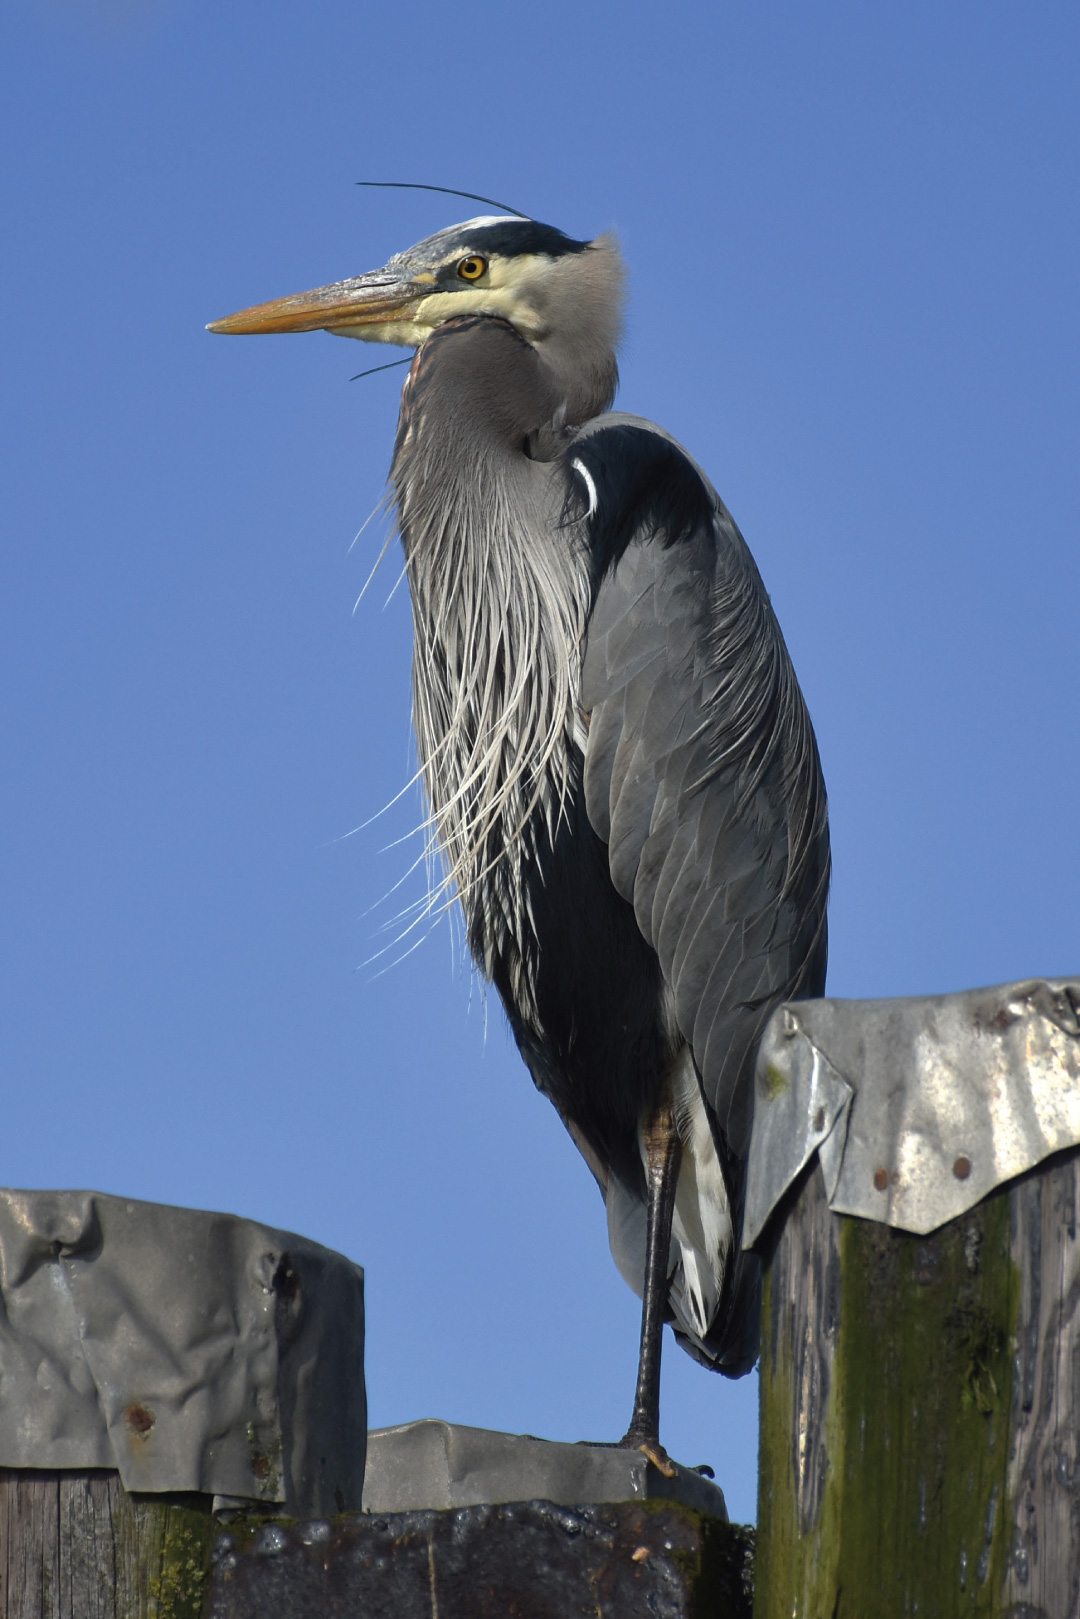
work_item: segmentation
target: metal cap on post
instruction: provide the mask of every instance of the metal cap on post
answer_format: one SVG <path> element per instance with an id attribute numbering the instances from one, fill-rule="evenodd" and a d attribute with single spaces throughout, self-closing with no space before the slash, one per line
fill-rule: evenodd
<path id="1" fill-rule="evenodd" d="M 83 1542 L 106 1529 L 93 1529 L 96 1496 L 106 1492 L 112 1509 L 143 1512 L 148 1497 L 202 1512 L 183 1531 L 200 1542 L 215 1532 L 212 1507 L 263 1507 L 306 1519 L 361 1508 L 366 1444 L 363 1272 L 351 1261 L 301 1237 L 232 1216 L 157 1205 L 97 1193 L 0 1190 L 0 1522 L 6 1549 L 0 1573 L 0 1616 L 27 1593 L 12 1586 L 33 1576 L 63 1587 L 67 1552 L 101 1562 L 102 1547 L 65 1547 L 59 1520 Z M 158 1549 L 126 1542 L 137 1567 L 116 1577 L 145 1588 L 163 1574 L 149 1574 L 140 1560 L 166 1554 Z M 88 1524 L 72 1529 L 81 1512 Z"/>

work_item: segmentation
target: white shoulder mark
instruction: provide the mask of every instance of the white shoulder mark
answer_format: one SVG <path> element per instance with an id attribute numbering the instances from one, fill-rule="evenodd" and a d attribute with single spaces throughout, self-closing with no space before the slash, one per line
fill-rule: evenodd
<path id="1" fill-rule="evenodd" d="M 574 458 L 571 465 L 581 476 L 586 486 L 589 497 L 589 505 L 586 516 L 591 518 L 596 512 L 598 505 L 598 496 L 596 486 L 593 478 L 589 471 L 580 458 Z"/>

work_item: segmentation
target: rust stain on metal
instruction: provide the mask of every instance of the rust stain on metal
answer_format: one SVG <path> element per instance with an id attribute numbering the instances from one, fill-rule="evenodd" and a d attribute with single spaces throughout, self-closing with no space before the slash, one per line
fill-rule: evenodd
<path id="1" fill-rule="evenodd" d="M 155 1420 L 153 1413 L 146 1407 L 138 1402 L 134 1402 L 125 1409 L 124 1416 L 125 1422 L 130 1432 L 139 1437 L 145 1438 L 153 1427 Z"/>
<path id="2" fill-rule="evenodd" d="M 952 1170 L 954 1176 L 960 1180 L 965 1180 L 970 1176 L 972 1168 L 972 1163 L 969 1157 L 965 1155 L 961 1155 L 956 1158 Z"/>
<path id="3" fill-rule="evenodd" d="M 256 1453 L 253 1458 L 252 1465 L 252 1470 L 256 1478 L 262 1480 L 269 1476 L 270 1468 L 270 1462 L 268 1457 L 264 1454 Z"/>
<path id="4" fill-rule="evenodd" d="M 887 1168 L 883 1167 L 879 1167 L 875 1172 L 873 1178 L 873 1183 L 876 1189 L 880 1192 L 884 1192 L 887 1188 L 889 1184 L 889 1172 Z"/>

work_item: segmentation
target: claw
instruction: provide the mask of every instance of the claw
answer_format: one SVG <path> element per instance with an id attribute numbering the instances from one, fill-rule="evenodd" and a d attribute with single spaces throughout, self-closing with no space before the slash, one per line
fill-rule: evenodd
<path id="1" fill-rule="evenodd" d="M 672 1462 L 663 1446 L 656 1441 L 646 1441 L 640 1443 L 637 1447 L 667 1480 L 676 1477 L 676 1466 Z"/>

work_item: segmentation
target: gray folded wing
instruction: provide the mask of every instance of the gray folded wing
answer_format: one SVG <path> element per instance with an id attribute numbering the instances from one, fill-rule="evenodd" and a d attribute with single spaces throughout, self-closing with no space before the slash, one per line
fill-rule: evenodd
<path id="1" fill-rule="evenodd" d="M 753 1050 L 770 1012 L 783 999 L 819 994 L 825 985 L 825 910 L 829 864 L 826 800 L 813 733 L 780 631 L 755 565 L 729 514 L 702 477 L 707 498 L 691 526 L 659 525 L 647 511 L 600 584 L 588 627 L 581 702 L 590 717 L 585 769 L 586 803 L 591 824 L 608 845 L 612 881 L 634 908 L 641 931 L 658 953 L 680 1031 L 691 1047 L 706 1094 L 733 1153 L 746 1152 L 751 1119 Z M 665 437 L 640 431 L 645 453 L 653 436 L 668 460 L 676 450 L 683 473 L 694 464 Z"/>

